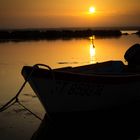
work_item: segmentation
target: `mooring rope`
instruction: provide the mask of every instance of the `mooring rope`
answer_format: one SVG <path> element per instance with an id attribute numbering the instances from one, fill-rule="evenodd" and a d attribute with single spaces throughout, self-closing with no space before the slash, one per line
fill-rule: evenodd
<path id="1" fill-rule="evenodd" d="M 36 68 L 40 68 L 38 67 L 41 66 L 48 68 L 52 73 L 51 72 L 53 80 L 55 79 L 54 76 L 53 70 L 47 65 L 43 64 L 35 64 L 32 68 L 32 70 L 29 74 L 20 88 L 15 96 L 0 108 L 0 112 L 3 112 L 4 111 L 16 103 L 17 103 L 21 106 L 28 111 L 37 118 L 41 120 L 42 120 L 39 116 L 34 113 L 29 109 L 22 104 L 19 100 L 19 98 L 18 98 L 21 92 L 25 86 L 26 84 L 30 79 L 33 73 Z"/>

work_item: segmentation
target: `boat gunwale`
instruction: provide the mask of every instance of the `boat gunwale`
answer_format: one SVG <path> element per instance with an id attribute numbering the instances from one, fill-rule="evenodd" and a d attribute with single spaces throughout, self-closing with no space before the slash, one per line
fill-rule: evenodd
<path id="1" fill-rule="evenodd" d="M 36 68 L 32 74 L 31 79 L 34 77 L 35 78 L 42 78 L 53 79 L 53 75 L 54 77 L 54 79 L 57 80 L 71 81 L 76 82 L 82 82 L 104 84 L 120 84 L 124 83 L 124 84 L 136 82 L 140 82 L 140 73 L 135 73 L 115 74 L 103 74 L 105 73 L 99 74 L 95 73 L 90 74 L 77 72 L 76 73 L 68 71 L 63 70 L 55 69 L 51 71 L 43 68 Z M 26 79 L 31 72 L 33 68 L 32 66 L 23 66 L 23 67 L 21 72 L 24 78 Z"/>

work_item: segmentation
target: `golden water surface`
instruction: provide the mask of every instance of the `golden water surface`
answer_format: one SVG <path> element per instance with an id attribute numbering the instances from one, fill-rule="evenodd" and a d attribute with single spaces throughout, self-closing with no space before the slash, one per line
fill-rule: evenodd
<path id="1" fill-rule="evenodd" d="M 10 42 L 0 43 L 0 106 L 2 105 L 15 95 L 23 82 L 24 82 L 23 78 L 21 74 L 21 70 L 24 65 L 33 65 L 37 63 L 41 63 L 46 64 L 53 68 L 68 66 L 75 66 L 88 64 L 105 61 L 112 60 L 122 60 L 126 64 L 124 58 L 124 54 L 129 47 L 136 43 L 140 43 L 140 38 L 136 35 L 127 35 L 116 38 L 103 38 L 91 37 L 83 39 L 59 40 L 51 40 L 38 41 Z M 14 139 L 15 135 L 21 139 L 28 139 L 37 128 L 40 123 L 40 121 L 35 118 L 26 111 L 21 109 L 22 108 L 17 105 L 8 110 L 4 113 L 0 114 L 0 118 L 3 122 L 0 126 L 1 134 L 0 134 L 3 139 L 7 139 L 5 138 L 8 137 L 7 133 Z M 20 99 L 24 104 L 30 108 L 37 114 L 43 118 L 44 111 L 40 103 L 30 87 L 27 85 L 24 90 L 20 95 Z M 21 131 L 25 131 L 26 137 L 22 135 Z"/>

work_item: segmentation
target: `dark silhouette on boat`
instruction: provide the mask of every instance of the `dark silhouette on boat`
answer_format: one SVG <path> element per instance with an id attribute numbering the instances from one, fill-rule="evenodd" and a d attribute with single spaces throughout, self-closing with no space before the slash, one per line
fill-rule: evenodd
<path id="1" fill-rule="evenodd" d="M 140 29 L 138 32 L 135 33 L 140 36 Z"/>

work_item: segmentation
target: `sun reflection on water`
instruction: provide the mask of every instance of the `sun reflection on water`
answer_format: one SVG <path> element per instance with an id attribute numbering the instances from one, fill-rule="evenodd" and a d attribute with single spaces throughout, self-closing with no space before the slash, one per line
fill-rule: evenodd
<path id="1" fill-rule="evenodd" d="M 89 48 L 90 56 L 90 63 L 95 63 L 95 58 L 96 52 L 94 42 L 95 36 L 91 36 L 90 38 L 89 36 L 90 42 Z"/>

